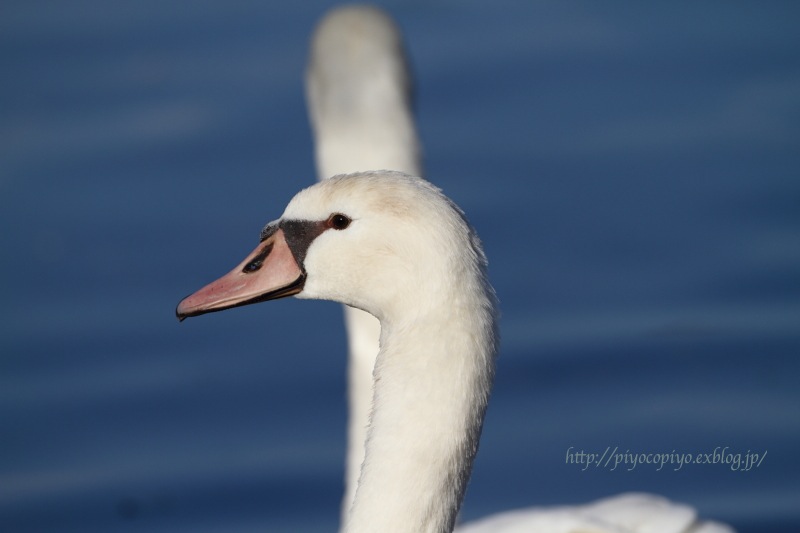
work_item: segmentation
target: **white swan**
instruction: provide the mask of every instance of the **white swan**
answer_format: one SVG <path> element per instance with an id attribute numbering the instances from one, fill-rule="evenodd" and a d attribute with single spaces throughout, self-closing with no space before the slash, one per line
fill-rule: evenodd
<path id="1" fill-rule="evenodd" d="M 422 176 L 420 149 L 412 111 L 412 83 L 401 35 L 389 16 L 378 8 L 364 5 L 352 5 L 333 9 L 321 21 L 314 32 L 306 77 L 307 99 L 314 139 L 317 174 L 320 180 L 339 174 L 375 169 L 391 169 L 417 176 Z M 372 373 L 378 351 L 379 325 L 375 318 L 361 310 L 344 306 L 348 338 L 348 413 L 347 454 L 345 468 L 345 488 L 342 504 L 343 523 L 352 503 L 364 454 L 364 444 L 372 396 Z"/>
<path id="2" fill-rule="evenodd" d="M 452 532 L 471 470 L 492 382 L 497 344 L 496 301 L 486 276 L 486 261 L 479 241 L 460 210 L 437 189 L 424 180 L 396 172 L 380 171 L 336 176 L 299 192 L 290 202 L 280 219 L 265 226 L 260 243 L 234 270 L 180 302 L 176 315 L 183 318 L 286 296 L 335 300 L 367 311 L 381 321 L 381 347 L 374 370 L 374 396 L 364 460 L 353 505 L 344 530 L 348 532 Z M 729 532 L 724 526 L 695 523 L 693 511 L 646 495 L 638 505 L 626 505 L 622 497 L 570 511 L 522 512 L 527 525 L 500 515 L 487 525 L 476 524 L 466 531 L 537 531 L 553 533 L 688 532 Z M 606 517 L 603 510 L 623 505 L 625 512 Z"/>
<path id="3" fill-rule="evenodd" d="M 334 175 L 368 169 L 387 168 L 422 176 L 421 150 L 412 112 L 412 82 L 401 33 L 388 15 L 376 7 L 365 5 L 350 5 L 332 9 L 318 25 L 313 35 L 307 74 L 307 98 L 314 137 L 317 172 L 320 180 Z M 521 525 L 526 532 L 564 530 L 591 525 L 595 530 L 610 531 L 633 530 L 632 524 L 642 522 L 640 516 L 650 516 L 649 524 L 669 524 L 669 531 L 684 531 L 694 522 L 694 512 L 690 508 L 671 503 L 659 497 L 644 495 L 623 495 L 582 506 L 523 510 L 500 514 L 460 528 L 464 532 L 513 530 Z M 344 524 L 353 500 L 364 455 L 364 444 L 372 395 L 372 373 L 378 351 L 379 324 L 376 319 L 361 310 L 345 306 L 349 349 L 348 366 L 348 438 L 342 518 Z"/>

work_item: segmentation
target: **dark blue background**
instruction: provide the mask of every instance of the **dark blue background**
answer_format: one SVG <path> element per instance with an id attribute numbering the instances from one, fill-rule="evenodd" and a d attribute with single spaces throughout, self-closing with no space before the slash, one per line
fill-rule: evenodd
<path id="1" fill-rule="evenodd" d="M 748 533 L 800 531 L 800 389 L 800 10 L 796 2 L 475 2 L 385 2 L 407 36 L 417 80 L 418 113 L 428 176 L 464 208 L 485 242 L 502 307 L 503 349 L 481 449 L 462 515 L 467 520 L 517 506 L 581 502 L 629 490 L 647 490 L 687 503 Z M 338 304 L 286 300 L 177 323 L 172 311 L 180 298 L 233 267 L 255 244 L 262 224 L 278 216 L 292 194 L 315 179 L 302 82 L 308 36 L 329 2 L 197 1 L 82 2 L 7 1 L 0 11 L 0 283 L 0 530 L 12 532 L 158 532 L 333 531 L 337 527 L 344 447 L 345 341 Z M 706 453 L 727 445 L 734 453 L 768 452 L 760 467 L 743 473 L 722 465 L 584 471 L 564 462 L 569 450 Z"/>

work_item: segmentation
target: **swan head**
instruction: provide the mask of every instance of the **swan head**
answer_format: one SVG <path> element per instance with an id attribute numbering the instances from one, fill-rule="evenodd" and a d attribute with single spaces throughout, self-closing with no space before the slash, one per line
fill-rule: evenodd
<path id="1" fill-rule="evenodd" d="M 180 319 L 252 303 L 289 296 L 337 301 L 367 311 L 382 320 L 410 313 L 418 314 L 437 302 L 451 302 L 472 283 L 478 291 L 488 286 L 485 277 L 485 259 L 477 238 L 458 207 L 427 181 L 398 172 L 377 171 L 336 176 L 301 191 L 289 203 L 280 219 L 268 224 L 262 231 L 260 244 L 231 272 L 181 301 L 176 312 Z"/>

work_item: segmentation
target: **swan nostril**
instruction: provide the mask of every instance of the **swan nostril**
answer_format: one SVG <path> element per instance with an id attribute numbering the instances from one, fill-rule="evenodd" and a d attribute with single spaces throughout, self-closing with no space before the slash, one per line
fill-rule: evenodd
<path id="1" fill-rule="evenodd" d="M 246 273 L 251 273 L 256 271 L 260 269 L 263 265 L 263 261 L 261 260 L 255 260 L 243 267 L 243 272 Z"/>
<path id="2" fill-rule="evenodd" d="M 263 262 L 270 253 L 273 247 L 271 243 L 265 247 L 253 260 L 243 267 L 242 272 L 246 274 L 252 273 L 258 271 L 263 266 Z"/>

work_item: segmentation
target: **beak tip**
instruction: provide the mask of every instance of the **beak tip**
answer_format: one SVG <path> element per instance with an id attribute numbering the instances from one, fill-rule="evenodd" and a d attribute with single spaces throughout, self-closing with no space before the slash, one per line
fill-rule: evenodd
<path id="1" fill-rule="evenodd" d="M 183 322 L 187 317 L 191 316 L 184 307 L 184 299 L 178 304 L 175 310 L 175 315 L 179 322 Z"/>

